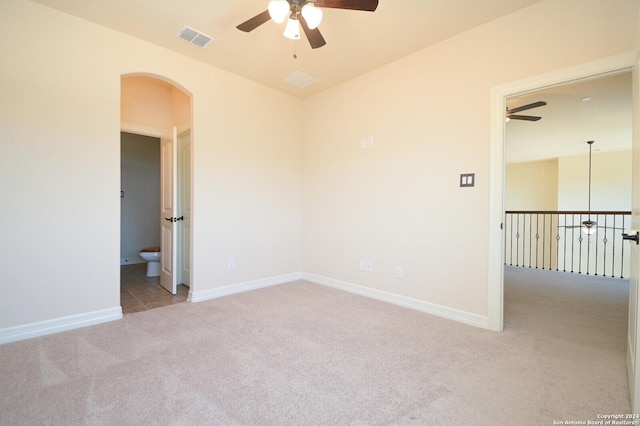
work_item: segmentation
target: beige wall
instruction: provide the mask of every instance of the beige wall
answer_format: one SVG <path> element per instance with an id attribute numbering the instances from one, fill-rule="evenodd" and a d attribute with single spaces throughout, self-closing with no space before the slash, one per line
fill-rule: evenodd
<path id="1" fill-rule="evenodd" d="M 141 76 L 126 76 L 121 79 L 121 120 L 123 124 L 128 125 L 129 124 L 167 131 L 173 126 L 172 93 L 173 91 L 171 86 L 156 78 Z M 187 117 L 189 112 L 187 109 Z"/>
<path id="2" fill-rule="evenodd" d="M 629 150 L 624 152 L 600 153 L 593 153 L 592 160 L 591 210 L 608 210 L 631 211 L 632 161 L 632 154 Z M 589 160 L 588 155 L 561 158 L 559 162 L 558 199 L 559 210 L 588 210 L 589 181 L 588 168 Z"/>
<path id="3" fill-rule="evenodd" d="M 540 74 L 621 53 L 634 50 L 638 2 L 621 0 L 613 3 L 596 0 L 555 0 L 542 2 L 454 37 L 306 100 L 304 221 L 303 230 L 303 270 L 316 275 L 402 295 L 484 317 L 488 314 L 488 239 L 490 128 L 490 92 L 493 87 Z M 459 188 L 460 173 L 476 173 L 475 188 Z M 360 272 L 358 261 L 363 258 L 373 260 L 373 273 Z M 360 151 L 359 138 L 374 137 L 375 148 Z M 394 279 L 394 268 L 398 264 L 404 268 L 405 279 Z M 535 31 L 536 36 L 523 39 L 517 35 Z M 321 122 L 310 117 L 324 117 Z"/>
<path id="4" fill-rule="evenodd" d="M 158 47 L 25 0 L 0 2 L 0 47 L 5 65 L 1 69 L 0 126 L 3 130 L 0 160 L 0 196 L 9 203 L 0 251 L 5 286 L 0 305 L 0 330 L 119 307 L 119 190 L 120 76 L 141 73 L 163 76 L 192 94 L 193 180 L 193 258 L 192 291 L 200 292 L 299 271 L 404 296 L 481 317 L 487 316 L 489 127 L 490 89 L 497 85 L 634 49 L 638 1 L 570 0 L 547 0 L 440 43 L 302 101 Z M 458 188 L 459 173 L 476 172 L 475 188 Z M 359 272 L 359 260 L 373 260 L 374 272 Z M 373 136 L 375 147 L 361 151 L 359 140 Z M 393 279 L 394 266 L 403 266 L 406 278 Z M 526 49 L 519 34 L 533 31 L 537 36 L 526 38 Z M 227 271 L 228 258 L 236 259 L 237 270 Z"/>
<path id="5" fill-rule="evenodd" d="M 586 155 L 559 158 L 544 161 L 510 164 L 506 165 L 505 184 L 505 205 L 507 210 L 588 210 L 589 185 L 588 166 L 589 159 Z M 592 157 L 592 173 L 591 210 L 631 211 L 632 151 L 594 153 Z"/>
<path id="6" fill-rule="evenodd" d="M 167 132 L 174 126 L 181 128 L 188 128 L 191 124 L 191 98 L 179 88 L 161 78 L 141 75 L 128 75 L 121 78 L 121 120 L 123 128 Z"/>
<path id="7" fill-rule="evenodd" d="M 557 210 L 558 202 L 558 159 L 551 159 L 549 160 L 523 163 L 507 164 L 505 168 L 505 210 Z"/>
<path id="8" fill-rule="evenodd" d="M 0 195 L 12 205 L 0 250 L 3 273 L 3 296 L 0 302 L 0 330 L 96 312 L 112 312 L 119 307 L 120 165 L 120 76 L 137 73 L 163 76 L 193 94 L 193 280 L 191 290 L 203 292 L 216 287 L 300 271 L 301 173 L 300 128 L 293 124 L 300 121 L 300 101 L 262 86 L 147 43 L 24 0 L 11 0 L 0 3 L 0 46 L 6 66 L 1 67 L 0 126 L 3 130 L 0 177 L 6 184 L 0 185 Z M 227 258 L 236 259 L 237 270 L 227 271 Z M 281 126 L 283 116 L 291 118 L 287 126 Z"/>

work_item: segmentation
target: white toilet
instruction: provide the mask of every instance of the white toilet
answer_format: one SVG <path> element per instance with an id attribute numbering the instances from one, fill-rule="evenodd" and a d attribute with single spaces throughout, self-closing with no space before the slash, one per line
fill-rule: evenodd
<path id="1" fill-rule="evenodd" d="M 147 261 L 147 271 L 146 276 L 151 277 L 160 276 L 161 266 L 161 254 L 160 247 L 148 247 L 140 250 L 139 255 L 143 260 Z"/>

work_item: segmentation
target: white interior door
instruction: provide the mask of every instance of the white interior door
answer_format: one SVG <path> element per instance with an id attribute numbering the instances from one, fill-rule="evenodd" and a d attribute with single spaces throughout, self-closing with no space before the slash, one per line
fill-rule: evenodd
<path id="1" fill-rule="evenodd" d="M 190 286 L 190 273 L 191 269 L 190 254 L 190 246 L 191 204 L 191 139 L 190 130 L 185 130 L 178 135 L 178 184 L 179 188 L 178 195 L 178 202 L 180 214 L 183 218 L 179 223 L 178 229 L 179 239 L 179 254 L 178 259 L 179 283 Z"/>
<path id="2" fill-rule="evenodd" d="M 640 292 L 638 287 L 640 275 L 640 247 L 633 241 L 629 241 L 630 257 L 629 317 L 628 326 L 627 369 L 631 401 L 631 407 L 634 413 L 640 413 L 640 355 L 638 351 L 638 343 L 640 336 L 640 331 L 638 325 L 638 308 L 640 304 Z M 640 64 L 636 63 L 633 69 L 633 105 L 632 178 L 632 217 L 631 230 L 640 230 L 640 122 L 638 118 L 640 113 L 640 75 L 639 70 Z"/>
<path id="3" fill-rule="evenodd" d="M 177 205 L 177 154 L 177 130 L 175 127 L 161 138 L 161 250 L 162 254 L 161 265 L 161 285 L 172 294 L 176 294 L 177 290 L 177 278 L 176 267 L 177 249 L 177 234 L 176 229 L 179 222 L 176 209 Z"/>

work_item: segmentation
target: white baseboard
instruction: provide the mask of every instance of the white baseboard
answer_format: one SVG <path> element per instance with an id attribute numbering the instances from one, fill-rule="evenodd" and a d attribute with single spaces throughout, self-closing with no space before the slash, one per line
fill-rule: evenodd
<path id="1" fill-rule="evenodd" d="M 120 306 L 112 308 L 81 314 L 62 317 L 50 320 L 0 329 L 0 344 L 8 343 L 60 332 L 83 327 L 118 320 L 123 318 L 122 308 Z"/>
<path id="2" fill-rule="evenodd" d="M 475 314 L 444 306 L 427 302 L 409 297 L 370 288 L 313 274 L 306 273 L 302 273 L 302 279 L 310 282 L 335 288 L 363 296 L 419 311 L 484 329 L 488 329 L 488 317 Z"/>
<path id="3" fill-rule="evenodd" d="M 281 284 L 302 279 L 314 283 L 331 287 L 363 296 L 412 309 L 481 328 L 488 329 L 488 321 L 487 317 L 424 301 L 330 278 L 308 273 L 296 272 L 226 286 L 222 287 L 189 293 L 189 301 L 194 303 Z M 122 307 L 118 307 L 81 314 L 68 316 L 40 322 L 0 329 L 0 344 L 8 343 L 116 320 L 123 318 Z"/>
<path id="4" fill-rule="evenodd" d="M 191 292 L 189 294 L 189 302 L 199 302 L 212 299 L 244 292 L 254 290 L 297 280 L 301 279 L 303 273 L 297 272 L 271 277 L 225 286 L 201 291 Z"/>

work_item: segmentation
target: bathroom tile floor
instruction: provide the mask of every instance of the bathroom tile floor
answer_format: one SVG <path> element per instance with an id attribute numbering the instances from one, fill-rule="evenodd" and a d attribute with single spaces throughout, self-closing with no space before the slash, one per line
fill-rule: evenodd
<path id="1" fill-rule="evenodd" d="M 126 314 L 148 310 L 186 301 L 188 294 L 188 287 L 182 284 L 177 286 L 177 294 L 173 295 L 160 286 L 160 277 L 146 277 L 146 263 L 133 264 L 121 266 L 121 303 L 123 314 Z"/>

